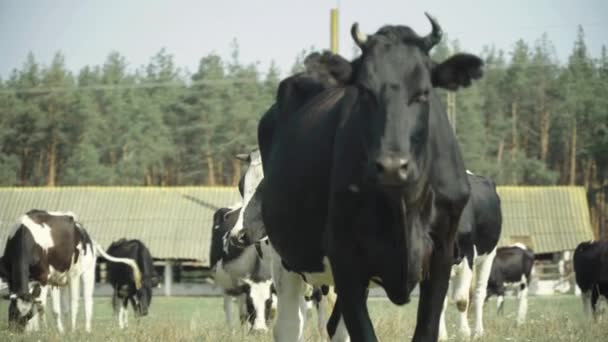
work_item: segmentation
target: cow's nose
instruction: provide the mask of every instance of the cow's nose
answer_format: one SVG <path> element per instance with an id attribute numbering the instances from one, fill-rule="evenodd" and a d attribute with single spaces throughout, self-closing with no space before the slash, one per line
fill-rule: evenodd
<path id="1" fill-rule="evenodd" d="M 230 243 L 235 246 L 243 248 L 248 246 L 252 244 L 248 236 L 244 230 L 240 230 L 235 234 L 231 234 L 230 237 Z"/>
<path id="2" fill-rule="evenodd" d="M 377 158 L 375 163 L 376 169 L 377 174 L 380 182 L 384 184 L 395 185 L 401 184 L 407 180 L 408 172 L 408 159 L 400 157 L 390 156 L 385 155 Z"/>

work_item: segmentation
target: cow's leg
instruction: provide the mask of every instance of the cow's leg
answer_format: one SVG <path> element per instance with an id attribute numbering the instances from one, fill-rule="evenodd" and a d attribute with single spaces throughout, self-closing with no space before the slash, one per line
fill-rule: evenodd
<path id="1" fill-rule="evenodd" d="M 447 341 L 448 339 L 448 335 L 445 320 L 445 312 L 447 308 L 448 302 L 448 295 L 446 294 L 440 317 L 439 325 L 438 340 L 441 341 Z"/>
<path id="2" fill-rule="evenodd" d="M 306 300 L 304 295 L 300 297 L 300 303 L 299 308 L 300 312 L 299 316 L 301 317 L 301 324 L 303 328 L 306 324 L 306 321 L 308 317 L 308 313 L 310 308 L 310 303 Z"/>
<path id="3" fill-rule="evenodd" d="M 335 302 L 332 312 L 329 319 L 327 323 L 327 331 L 331 342 L 350 342 L 350 338 L 340 311 L 340 303 L 339 296 Z"/>
<path id="4" fill-rule="evenodd" d="M 331 342 L 350 342 L 350 337 L 343 318 L 340 316 L 336 329 L 335 335 L 331 338 Z"/>
<path id="5" fill-rule="evenodd" d="M 587 318 L 590 318 L 592 315 L 591 297 L 592 291 L 593 290 L 590 289 L 582 291 L 581 297 L 583 306 L 583 312 Z"/>
<path id="6" fill-rule="evenodd" d="M 464 338 L 469 338 L 471 334 L 470 328 L 468 322 L 467 314 L 469 305 L 469 296 L 473 274 L 472 265 L 469 265 L 468 259 L 466 257 L 457 265 L 451 268 L 455 270 L 455 274 L 453 278 L 453 295 L 459 314 L 459 332 Z M 446 310 L 442 310 L 442 315 L 444 312 Z M 441 330 L 441 323 L 440 328 Z"/>
<path id="7" fill-rule="evenodd" d="M 321 295 L 319 302 L 317 304 L 317 326 L 320 335 L 323 340 L 327 340 L 328 338 L 327 329 L 328 317 L 330 313 L 331 307 L 331 303 L 332 301 L 330 296 L 334 294 L 332 290 L 325 295 Z"/>
<path id="8" fill-rule="evenodd" d="M 247 299 L 247 295 L 246 294 L 242 294 L 236 297 L 237 309 L 238 307 L 239 322 L 241 327 L 247 327 L 248 325 L 248 313 L 246 303 Z"/>
<path id="9" fill-rule="evenodd" d="M 119 329 L 121 329 L 121 330 L 125 328 L 124 315 L 123 310 L 124 312 L 124 309 L 121 302 L 118 307 L 118 321 Z"/>
<path id="10" fill-rule="evenodd" d="M 598 319 L 598 302 L 600 298 L 600 294 L 599 291 L 598 286 L 599 285 L 595 284 L 592 289 L 591 296 L 591 305 L 593 318 L 597 323 Z"/>
<path id="11" fill-rule="evenodd" d="M 497 315 L 502 316 L 504 313 L 504 294 L 499 294 L 497 297 Z"/>
<path id="12" fill-rule="evenodd" d="M 39 330 L 39 314 L 36 312 L 27 322 L 26 324 L 25 331 L 29 333 L 30 332 L 34 332 Z"/>
<path id="13" fill-rule="evenodd" d="M 525 275 L 523 275 L 522 278 L 522 283 L 520 291 L 518 293 L 519 304 L 518 309 L 517 324 L 521 325 L 522 324 L 524 323 L 526 318 L 528 305 L 527 296 L 528 298 L 528 290 L 527 281 Z"/>
<path id="14" fill-rule="evenodd" d="M 113 315 L 118 318 L 119 329 L 123 329 L 122 324 L 121 318 L 119 314 L 120 309 L 119 308 L 121 304 L 120 300 L 118 296 L 118 292 L 116 288 L 114 288 L 112 298 Z"/>
<path id="15" fill-rule="evenodd" d="M 232 297 L 226 294 L 223 295 L 224 303 L 224 310 L 227 327 L 228 326 L 231 330 L 233 326 L 232 317 Z"/>
<path id="16" fill-rule="evenodd" d="M 46 307 L 47 303 L 49 286 L 47 285 L 43 285 L 45 286 L 41 286 L 41 292 L 39 298 L 40 303 L 41 307 L 40 316 L 41 314 L 41 322 L 42 326 L 46 329 L 48 328 L 46 317 Z"/>
<path id="17" fill-rule="evenodd" d="M 60 319 L 64 322 L 67 322 L 68 318 L 68 316 L 70 313 L 70 291 L 69 286 L 65 285 L 60 287 L 60 294 L 61 310 L 61 314 L 62 318 Z"/>
<path id="18" fill-rule="evenodd" d="M 76 331 L 76 320 L 78 311 L 78 307 L 80 295 L 80 284 L 79 277 L 70 277 L 69 283 L 70 297 L 70 305 L 71 323 L 71 327 L 72 331 Z"/>
<path id="19" fill-rule="evenodd" d="M 33 316 L 30 321 L 31 323 L 31 330 L 29 331 L 36 331 L 34 332 L 40 331 L 40 313 L 38 312 L 36 312 Z M 36 310 L 36 309 L 37 308 L 33 309 Z"/>
<path id="20" fill-rule="evenodd" d="M 492 270 L 492 265 L 496 255 L 496 247 L 491 252 L 486 255 L 479 255 L 474 259 L 476 276 L 473 303 L 475 318 L 475 326 L 474 337 L 480 337 L 484 334 L 483 321 L 483 307 L 487 294 L 488 281 Z"/>
<path id="21" fill-rule="evenodd" d="M 53 285 L 50 290 L 51 294 L 52 306 L 53 313 L 56 321 L 57 329 L 60 334 L 64 334 L 64 329 L 62 315 L 61 305 L 61 301 L 60 288 Z"/>
<path id="22" fill-rule="evenodd" d="M 95 283 L 95 265 L 93 265 L 92 268 L 85 270 L 81 278 L 83 287 L 83 297 L 85 313 L 85 331 L 91 333 L 91 326 L 93 310 L 93 295 Z"/>
<path id="23" fill-rule="evenodd" d="M 413 341 L 437 341 L 438 337 L 438 328 L 442 308 L 448 288 L 453 252 L 453 242 L 435 240 L 435 248 L 430 257 L 430 273 L 429 277 L 420 283 L 420 298 L 418 306 L 417 321 Z"/>
<path id="24" fill-rule="evenodd" d="M 334 287 L 330 286 L 327 294 L 324 299 L 326 307 L 326 314 L 327 314 L 324 325 L 325 336 L 330 339 L 328 326 L 331 319 L 331 315 L 332 315 L 337 302 L 337 298 Z M 340 315 L 338 311 L 338 319 L 336 322 L 336 327 L 341 326 L 343 329 L 343 333 L 344 337 L 339 337 L 342 338 L 338 341 L 350 341 L 345 326 L 342 320 L 342 325 L 339 325 L 340 321 Z M 333 330 L 336 331 L 336 329 Z"/>
<path id="25" fill-rule="evenodd" d="M 598 293 L 599 297 L 597 302 L 596 305 L 596 317 L 598 321 L 602 321 L 605 313 L 608 307 L 608 295 L 604 295 L 605 292 L 606 294 L 606 290 L 600 289 L 599 289 Z"/>
<path id="26" fill-rule="evenodd" d="M 364 280 L 352 265 L 353 258 L 348 258 L 349 252 L 341 256 L 334 255 L 330 258 L 335 284 L 336 291 L 340 302 L 340 309 L 341 315 L 349 335 L 353 341 L 377 341 L 377 340 L 369 314 L 366 301 L 367 297 L 367 286 L 369 281 Z M 335 248 L 335 250 L 345 250 L 340 248 Z"/>
<path id="27" fill-rule="evenodd" d="M 300 309 L 300 301 L 304 293 L 304 283 L 300 275 L 285 270 L 277 253 L 273 251 L 272 262 L 272 275 L 277 295 L 277 320 L 273 332 L 274 340 L 278 342 L 282 342 L 303 341 L 303 320 L 302 313 Z"/>
<path id="28" fill-rule="evenodd" d="M 36 331 L 40 331 L 40 319 L 41 314 L 39 310 L 39 306 L 41 303 L 40 297 L 43 293 L 43 291 L 46 296 L 46 292 L 42 290 L 45 286 L 41 286 L 41 292 L 39 296 L 33 299 L 32 309 L 33 311 L 33 315 L 28 321 L 26 325 L 26 332 Z M 32 291 L 32 282 L 29 286 L 31 293 Z M 37 284 L 33 286 L 38 286 Z"/>
<path id="29" fill-rule="evenodd" d="M 123 318 L 124 327 L 127 328 L 128 326 L 128 297 L 124 299 L 121 307 Z"/>

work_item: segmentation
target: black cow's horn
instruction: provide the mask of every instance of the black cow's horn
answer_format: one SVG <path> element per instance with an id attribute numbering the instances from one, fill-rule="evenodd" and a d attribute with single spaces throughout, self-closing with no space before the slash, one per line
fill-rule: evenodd
<path id="1" fill-rule="evenodd" d="M 368 39 L 367 35 L 363 33 L 359 30 L 358 23 L 356 22 L 352 25 L 351 29 L 351 33 L 352 37 L 358 46 L 361 48 L 365 45 Z"/>
<path id="2" fill-rule="evenodd" d="M 432 32 L 425 37 L 424 38 L 424 46 L 428 53 L 436 44 L 440 42 L 443 33 L 440 26 L 434 17 L 429 14 L 430 13 L 425 12 L 425 14 L 429 20 L 432 26 Z"/>

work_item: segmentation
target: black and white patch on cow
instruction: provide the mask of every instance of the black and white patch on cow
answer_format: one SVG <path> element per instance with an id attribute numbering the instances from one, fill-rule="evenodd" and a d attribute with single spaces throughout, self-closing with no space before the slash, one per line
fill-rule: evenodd
<path id="1" fill-rule="evenodd" d="M 20 218 L 7 239 L 4 255 L 0 261 L 1 270 L 9 285 L 9 326 L 19 331 L 39 329 L 39 316 L 44 319 L 45 315 L 38 315 L 44 312 L 49 286 L 51 286 L 51 296 L 53 300 L 53 310 L 57 323 L 57 327 L 60 332 L 64 332 L 63 317 L 71 312 L 72 330 L 75 330 L 80 292 L 80 285 L 82 281 L 85 310 L 85 330 L 90 333 L 93 304 L 93 294 L 97 253 L 103 251 L 97 243 L 91 240 L 87 232 L 76 220 L 76 216 L 70 212 L 50 212 L 42 210 L 31 210 Z M 122 259 L 114 261 L 129 264 L 138 282 L 140 277 L 137 265 L 131 260 Z"/>
<path id="2" fill-rule="evenodd" d="M 214 214 L 210 256 L 211 266 L 214 271 L 215 284 L 220 286 L 224 293 L 224 311 L 227 323 L 231 328 L 234 324 L 233 307 L 236 302 L 241 324 L 247 325 L 251 331 L 266 331 L 270 322 L 274 317 L 275 295 L 272 289 L 272 280 L 268 262 L 264 261 L 265 250 L 269 247 L 265 243 L 253 245 L 243 248 L 227 243 L 226 236 L 237 220 L 240 212 L 240 207 L 234 208 L 220 208 Z"/>
<path id="3" fill-rule="evenodd" d="M 497 308 L 498 314 L 502 315 L 504 311 L 504 298 L 506 291 L 510 289 L 514 290 L 517 294 L 519 302 L 517 320 L 517 324 L 523 324 L 526 318 L 528 305 L 527 297 L 530 283 L 533 275 L 534 255 L 533 251 L 520 242 L 512 245 L 498 248 L 495 257 L 487 287 L 487 299 L 496 294 L 497 298 Z"/>
<path id="4" fill-rule="evenodd" d="M 472 300 L 475 320 L 474 337 L 480 337 L 484 334 L 483 321 L 483 305 L 485 301 L 487 288 L 492 266 L 496 253 L 496 248 L 502 229 L 502 219 L 501 204 L 494 182 L 484 177 L 479 176 L 467 171 L 467 175 L 471 188 L 471 194 L 460 218 L 457 235 L 457 251 L 456 260 L 457 264 L 452 267 L 451 288 L 451 296 L 456 305 L 459 312 L 458 331 L 461 336 L 467 338 L 471 335 L 467 314 L 470 303 L 469 297 L 472 288 L 473 296 Z M 439 332 L 439 340 L 448 340 L 444 316 L 449 293 L 446 297 L 440 321 Z"/>
<path id="5" fill-rule="evenodd" d="M 601 317 L 602 311 L 599 307 L 603 297 L 604 302 L 608 302 L 608 241 L 589 241 L 580 243 L 575 250 L 573 258 L 574 269 L 576 277 L 576 282 L 581 291 L 581 296 L 584 314 L 588 317 L 597 320 Z"/>
<path id="6" fill-rule="evenodd" d="M 140 270 L 142 279 L 140 288 L 138 289 L 135 284 L 132 273 L 125 264 L 109 263 L 107 269 L 108 282 L 112 285 L 113 291 L 112 301 L 114 312 L 118 317 L 119 328 L 122 329 L 128 327 L 128 305 L 130 301 L 136 317 L 147 316 L 152 299 L 153 288 L 157 286 L 159 282 L 159 278 L 154 268 L 152 255 L 144 243 L 137 239 L 129 240 L 123 238 L 112 243 L 108 248 L 106 252 L 108 256 L 131 259 L 136 262 Z"/>

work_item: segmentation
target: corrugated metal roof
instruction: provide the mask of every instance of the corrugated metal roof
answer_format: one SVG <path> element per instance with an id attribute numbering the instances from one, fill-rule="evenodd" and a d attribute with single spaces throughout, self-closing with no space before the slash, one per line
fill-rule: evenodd
<path id="1" fill-rule="evenodd" d="M 8 232 L 22 214 L 33 208 L 55 211 L 73 211 L 93 238 L 106 248 L 111 242 L 123 237 L 141 239 L 150 249 L 153 257 L 161 259 L 188 259 L 197 260 L 208 266 L 209 247 L 213 214 L 216 208 L 233 205 L 240 197 L 236 187 L 60 187 L 56 188 L 0 188 L 0 256 L 3 252 Z"/>
<path id="2" fill-rule="evenodd" d="M 518 242 L 522 242 L 534 249 L 535 253 L 549 253 L 567 250 L 574 250 L 580 242 L 593 239 L 593 234 L 590 222 L 589 211 L 586 194 L 584 187 L 566 186 L 553 186 L 549 187 L 533 186 L 499 186 L 497 190 L 500 197 L 503 216 L 502 234 L 498 245 L 506 245 Z"/>
<path id="3" fill-rule="evenodd" d="M 213 213 L 217 208 L 232 205 L 240 198 L 236 187 L 60 187 L 55 188 L 0 188 L 0 255 L 3 254 L 7 232 L 22 214 L 34 208 L 56 211 L 73 211 L 94 239 L 106 248 L 112 241 L 123 237 L 140 239 L 150 247 L 153 257 L 161 259 L 188 259 L 197 260 L 207 266 Z M 497 189 L 501 199 L 503 215 L 503 228 L 500 245 L 523 242 L 532 247 L 537 254 L 574 249 L 580 242 L 593 238 L 589 217 L 587 201 L 584 188 L 580 187 L 518 187 L 504 186 Z"/>

